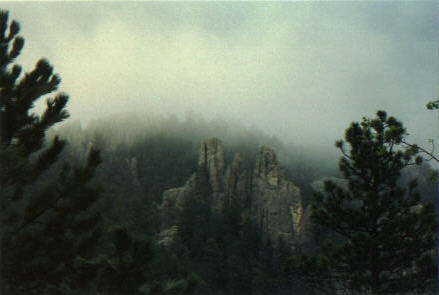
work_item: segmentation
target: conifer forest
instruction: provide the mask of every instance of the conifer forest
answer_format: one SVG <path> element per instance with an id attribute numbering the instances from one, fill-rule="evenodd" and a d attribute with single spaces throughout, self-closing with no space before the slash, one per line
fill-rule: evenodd
<path id="1" fill-rule="evenodd" d="M 437 44 L 433 43 L 437 22 L 433 3 L 330 2 L 212 3 L 130 2 L 5 3 L 0 11 L 0 295 L 92 295 L 203 295 L 438 294 L 438 196 L 437 109 Z"/>

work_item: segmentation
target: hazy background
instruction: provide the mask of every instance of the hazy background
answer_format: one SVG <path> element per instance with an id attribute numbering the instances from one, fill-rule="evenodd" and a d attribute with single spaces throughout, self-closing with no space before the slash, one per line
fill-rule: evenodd
<path id="1" fill-rule="evenodd" d="M 410 134 L 411 141 L 428 146 L 427 139 L 438 137 L 438 112 L 425 110 L 425 104 L 438 96 L 438 7 L 436 2 L 411 1 L 407 2 L 356 2 L 128 2 L 3 2 L 1 7 L 10 11 L 10 17 L 22 23 L 21 35 L 27 40 L 19 62 L 29 71 L 40 57 L 47 57 L 63 80 L 61 89 L 70 95 L 69 110 L 73 119 L 78 119 L 85 123 L 91 119 L 118 113 L 133 112 L 152 112 L 156 114 L 176 115 L 183 118 L 194 114 L 216 119 L 237 120 L 288 141 L 308 145 L 320 150 L 335 150 L 332 143 L 342 136 L 351 121 L 358 121 L 364 116 L 373 116 L 378 109 L 383 109 L 404 122 Z"/>

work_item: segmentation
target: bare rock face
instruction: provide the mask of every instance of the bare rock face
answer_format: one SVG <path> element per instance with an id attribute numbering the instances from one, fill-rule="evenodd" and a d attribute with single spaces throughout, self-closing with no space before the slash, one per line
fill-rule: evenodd
<path id="1" fill-rule="evenodd" d="M 249 183 L 249 179 L 245 171 L 242 171 L 241 168 L 242 157 L 240 153 L 236 153 L 231 164 L 228 167 L 224 177 L 224 193 L 226 197 L 226 203 L 234 202 L 238 204 L 242 207 L 246 207 L 247 203 L 249 189 L 248 188 Z"/>
<path id="2" fill-rule="evenodd" d="M 218 212 L 231 202 L 238 204 L 243 210 L 242 216 L 243 220 L 249 218 L 257 223 L 265 236 L 276 245 L 280 236 L 287 241 L 292 241 L 293 237 L 301 230 L 303 211 L 301 200 L 300 189 L 291 181 L 286 178 L 285 174 L 280 168 L 274 151 L 266 147 L 261 148 L 256 160 L 256 166 L 253 172 L 241 170 L 242 157 L 240 153 L 236 153 L 231 163 L 226 167 L 223 148 L 220 140 L 211 138 L 201 143 L 198 170 L 182 187 L 166 190 L 163 194 L 163 199 L 160 209 L 165 217 L 167 226 L 176 225 L 172 221 L 176 211 L 181 210 L 188 197 L 194 194 L 197 176 L 201 173 L 206 173 L 211 193 L 211 209 Z"/>
<path id="3" fill-rule="evenodd" d="M 168 189 L 169 190 L 164 191 L 162 201 L 162 207 L 175 207 L 180 210 L 183 208 L 184 203 L 192 193 L 194 187 L 194 183 L 195 175 L 192 175 L 190 179 L 181 187 Z"/>
<path id="4" fill-rule="evenodd" d="M 158 244 L 166 248 L 170 248 L 178 236 L 178 226 L 174 225 L 169 228 L 166 229 L 157 234 L 157 240 Z"/>
<path id="5" fill-rule="evenodd" d="M 209 138 L 206 144 L 204 141 L 201 143 L 199 163 L 199 168 L 203 169 L 204 167 L 208 173 L 211 186 L 214 192 L 220 192 L 222 187 L 222 179 L 224 174 L 225 168 L 225 163 L 224 154 L 222 146 L 221 141 L 216 138 Z"/>
<path id="6" fill-rule="evenodd" d="M 137 157 L 132 157 L 129 161 L 130 170 L 133 178 L 133 184 L 137 186 L 140 186 L 140 184 L 138 172 L 138 162 Z"/>
<path id="7" fill-rule="evenodd" d="M 280 168 L 275 155 L 274 151 L 266 147 L 262 147 L 259 152 L 257 159 L 253 177 L 250 212 L 252 217 L 259 225 L 264 233 L 276 245 L 279 237 L 283 237 L 284 239 L 291 240 L 295 234 L 300 231 L 301 224 L 303 213 L 300 190 L 294 183 L 287 179 L 284 172 Z"/>
<path id="8" fill-rule="evenodd" d="M 176 225 L 178 217 L 179 212 L 183 209 L 184 204 L 189 197 L 193 194 L 194 188 L 194 184 L 196 175 L 194 173 L 189 180 L 181 187 L 169 189 L 163 192 L 162 203 L 158 207 L 161 216 L 161 220 L 162 228 L 166 230 L 168 228 Z"/>
<path id="9" fill-rule="evenodd" d="M 224 182 L 225 164 L 224 153 L 221 141 L 216 138 L 209 138 L 206 142 L 202 141 L 200 149 L 199 164 L 198 168 L 199 172 L 207 172 L 209 184 L 212 191 L 211 201 L 213 209 L 218 211 L 222 209 L 225 201 L 225 196 L 223 186 Z"/>
<path id="10" fill-rule="evenodd" d="M 257 157 L 255 171 L 255 179 L 260 179 L 265 181 L 274 186 L 278 185 L 282 173 L 278 164 L 274 151 L 264 146 L 260 148 L 259 153 Z"/>
<path id="11" fill-rule="evenodd" d="M 236 153 L 232 162 L 227 169 L 225 176 L 224 186 L 224 190 L 227 195 L 229 195 L 233 196 L 236 192 L 240 174 L 240 169 L 242 158 L 240 153 Z"/>

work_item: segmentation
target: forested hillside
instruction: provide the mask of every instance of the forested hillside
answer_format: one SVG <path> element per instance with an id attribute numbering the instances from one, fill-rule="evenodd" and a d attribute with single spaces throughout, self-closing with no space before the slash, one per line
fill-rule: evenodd
<path id="1" fill-rule="evenodd" d="M 425 158 L 439 160 L 433 153 L 407 140 L 408 134 L 402 122 L 380 110 L 374 118 L 363 117 L 361 122 L 351 122 L 342 139 L 335 142 L 339 160 L 334 157 L 334 151 L 300 142 L 289 143 L 260 131 L 252 125 L 210 118 L 205 114 L 188 114 L 186 118 L 140 113 L 113 115 L 84 122 L 63 122 L 70 116 L 67 107 L 69 95 L 58 91 L 61 79 L 47 59 L 40 59 L 28 73 L 15 62 L 24 46 L 18 22 L 9 20 L 8 12 L 0 10 L 0 293 L 7 295 L 68 294 L 148 295 L 195 294 L 233 295 L 322 294 L 434 294 L 437 289 L 437 177 Z M 38 112 L 34 106 L 42 99 L 47 101 Z M 427 108 L 437 108 L 437 101 L 432 101 Z"/>
<path id="2" fill-rule="evenodd" d="M 306 151 L 305 146 L 285 144 L 281 140 L 267 135 L 257 130 L 236 122 L 214 121 L 207 120 L 198 115 L 184 119 L 173 117 L 162 117 L 151 114 L 144 116 L 128 114 L 93 121 L 83 128 L 79 122 L 68 122 L 55 131 L 69 142 L 65 156 L 80 160 L 89 146 L 93 145 L 99 149 L 105 159 L 97 170 L 96 181 L 102 183 L 106 193 L 125 196 L 129 199 L 142 200 L 142 204 L 160 203 L 164 190 L 180 186 L 196 171 L 200 149 L 200 143 L 210 137 L 216 137 L 222 141 L 224 148 L 224 155 L 226 162 L 231 162 L 235 153 L 239 152 L 242 157 L 241 165 L 243 169 L 253 169 L 260 147 L 266 145 L 275 150 L 282 168 L 290 179 L 301 188 L 305 205 L 311 197 L 311 182 L 327 175 L 337 175 L 336 163 L 327 160 L 324 155 L 315 155 Z"/>
<path id="3" fill-rule="evenodd" d="M 210 122 L 202 119 L 184 120 L 173 118 L 121 116 L 93 121 L 85 129 L 78 124 L 67 124 L 58 130 L 70 143 L 64 157 L 80 158 L 90 143 L 101 149 L 104 160 L 97 171 L 95 181 L 102 189 L 102 196 L 97 206 L 102 215 L 105 227 L 121 224 L 134 236 L 147 236 L 158 242 L 152 265 L 154 276 L 165 278 L 172 273 L 174 277 L 184 278 L 189 275 L 196 281 L 198 292 L 235 292 L 263 294 L 291 290 L 302 291 L 304 286 L 301 280 L 287 271 L 289 258 L 294 254 L 294 249 L 315 248 L 327 234 L 322 229 L 309 227 L 310 220 L 304 220 L 304 228 L 309 231 L 301 244 L 297 239 L 273 244 L 255 220 L 243 218 L 247 211 L 240 203 L 229 202 L 221 211 L 212 210 L 212 197 L 214 193 L 209 183 L 209 175 L 199 172 L 200 143 L 211 135 L 219 136 L 223 145 L 225 162 L 232 163 L 236 151 L 242 155 L 242 169 L 253 173 L 260 147 L 267 144 L 280 155 L 280 167 L 301 191 L 301 201 L 305 210 L 312 198 L 312 190 L 316 183 L 329 176 L 340 177 L 336 167 L 311 155 L 304 155 L 300 149 L 285 145 L 281 141 L 245 127 L 224 122 Z M 164 191 L 184 185 L 197 170 L 193 195 L 184 202 L 182 210 L 173 212 L 175 226 L 164 227 L 162 200 Z M 408 168 L 401 181 L 405 183 L 414 177 L 418 177 L 423 201 L 434 201 L 435 184 L 431 179 L 431 169 L 426 164 Z M 104 251 L 112 252 L 104 245 L 111 242 L 110 235 L 104 235 L 102 246 Z"/>
<path id="4" fill-rule="evenodd" d="M 194 193 L 184 202 L 182 210 L 175 213 L 176 226 L 163 230 L 163 213 L 160 207 L 164 191 L 181 186 L 199 169 L 200 143 L 212 134 L 220 136 L 224 145 L 224 157 L 226 162 L 231 163 L 236 152 L 242 155 L 242 169 L 253 173 L 260 147 L 266 143 L 278 150 L 285 149 L 280 141 L 245 127 L 224 122 L 207 122 L 201 119 L 181 121 L 174 118 L 128 118 L 123 116 L 92 122 L 85 128 L 74 124 L 67 124 L 56 131 L 69 141 L 64 157 L 69 160 L 80 159 L 90 143 L 100 149 L 104 160 L 96 172 L 95 183 L 103 189 L 97 207 L 103 218 L 104 227 L 122 224 L 132 237 L 147 236 L 157 241 L 157 254 L 149 265 L 154 276 L 165 278 L 169 276 L 184 278 L 191 274 L 196 277 L 199 294 L 218 292 L 234 292 L 263 294 L 303 288 L 299 282 L 283 270 L 291 251 L 289 244 L 280 242 L 275 248 L 253 220 L 242 218 L 246 211 L 239 203 L 230 202 L 221 210 L 212 210 L 210 204 L 212 193 L 207 175 L 197 174 Z M 319 173 L 323 175 L 324 171 L 314 171 L 308 175 L 305 171 L 292 169 L 286 173 L 302 178 L 304 182 L 311 183 Z M 112 250 L 105 246 L 111 242 L 111 234 L 102 236 L 102 250 L 110 255 Z M 294 154 L 284 150 L 285 158 L 294 159 Z M 306 162 L 300 166 L 306 168 Z"/>

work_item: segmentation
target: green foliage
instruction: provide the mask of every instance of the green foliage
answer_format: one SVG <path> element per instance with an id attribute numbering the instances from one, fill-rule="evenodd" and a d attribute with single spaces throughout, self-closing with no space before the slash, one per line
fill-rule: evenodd
<path id="1" fill-rule="evenodd" d="M 432 254 L 435 250 L 436 240 L 436 221 L 434 209 L 430 204 L 421 205 L 416 181 L 411 181 L 405 188 L 398 186 L 402 168 L 420 161 L 416 147 L 404 148 L 400 145 L 406 133 L 402 123 L 387 115 L 384 111 L 379 111 L 375 119 L 365 119 L 360 123 L 352 123 L 345 133 L 345 139 L 350 148 L 347 152 L 343 141 L 338 141 L 336 145 L 344 155 L 339 162 L 339 168 L 348 183 L 347 187 L 340 187 L 330 181 L 325 182 L 324 191 L 316 193 L 311 219 L 317 224 L 335 232 L 335 242 L 327 241 L 320 249 L 316 255 L 303 255 L 292 262 L 296 270 L 306 275 L 311 284 L 319 285 L 327 289 L 342 289 L 346 291 L 373 294 L 412 292 L 432 287 L 435 277 L 434 268 L 424 269 L 427 264 L 420 261 L 432 261 Z"/>
<path id="2" fill-rule="evenodd" d="M 437 101 L 432 101 L 427 103 L 426 108 L 430 110 L 439 109 L 439 100 L 435 100 Z"/>
<path id="3" fill-rule="evenodd" d="M 89 184 L 100 161 L 99 153 L 95 149 L 90 150 L 86 163 L 81 167 L 72 167 L 67 164 L 55 172 L 53 170 L 66 144 L 65 141 L 56 136 L 49 142 L 46 134 L 49 128 L 67 118 L 69 113 L 65 110 L 68 99 L 67 95 L 58 93 L 52 98 L 47 99 L 45 109 L 41 115 L 31 112 L 35 102 L 42 97 L 56 91 L 61 80 L 58 75 L 54 74 L 52 66 L 45 60 L 39 60 L 32 71 L 22 75 L 20 66 L 12 63 L 24 47 L 24 39 L 17 35 L 21 29 L 16 21 L 8 22 L 8 12 L 0 11 L 0 92 L 0 197 L 1 213 L 0 217 L 2 294 L 37 294 L 61 292 L 75 288 L 81 284 L 78 280 L 80 274 L 75 267 L 74 261 L 78 257 L 90 257 L 93 253 L 99 237 L 98 214 L 90 209 L 98 197 L 98 190 Z"/>
<path id="4" fill-rule="evenodd" d="M 167 295 L 168 294 L 183 295 L 188 294 L 192 294 L 195 290 L 200 280 L 199 276 L 194 274 L 189 274 L 188 278 L 176 281 L 172 281 L 167 283 L 164 289 L 163 293 Z"/>
<path id="5" fill-rule="evenodd" d="M 96 260 L 83 260 L 79 261 L 82 267 L 82 273 L 87 274 L 94 278 L 95 282 L 87 291 L 96 293 L 120 295 L 127 294 L 131 295 L 142 294 L 156 295 L 187 294 L 193 294 L 200 282 L 200 278 L 194 274 L 186 275 L 178 272 L 174 272 L 169 268 L 175 268 L 180 261 L 173 261 L 167 258 L 173 254 L 159 247 L 153 239 L 133 232 L 125 225 L 114 226 L 110 229 L 111 241 L 111 253 L 108 255 L 100 255 Z"/>
<path id="6" fill-rule="evenodd" d="M 117 146 L 114 151 L 108 151 L 108 145 L 103 144 L 103 153 L 105 160 L 98 169 L 96 175 L 96 180 L 104 184 L 102 196 L 97 204 L 103 216 L 103 226 L 107 227 L 117 224 L 128 224 L 135 233 L 154 234 L 161 225 L 155 203 L 160 203 L 163 191 L 170 188 L 182 185 L 193 172 L 197 161 L 197 147 L 189 140 L 181 140 L 165 137 L 154 137 L 129 145 Z M 72 152 L 72 157 L 81 152 L 77 146 Z"/>
<path id="7" fill-rule="evenodd" d="M 181 243 L 187 250 L 182 252 L 184 256 L 179 259 L 179 263 L 187 263 L 186 272 L 199 274 L 202 282 L 198 288 L 199 295 L 215 292 L 224 292 L 228 294 L 236 292 L 243 294 L 263 294 L 285 290 L 291 287 L 288 275 L 282 272 L 281 267 L 286 258 L 287 246 L 283 244 L 283 249 L 274 249 L 269 241 L 264 241 L 261 232 L 251 220 L 243 218 L 245 209 L 240 207 L 234 200 L 230 204 L 226 204 L 222 210 L 212 209 L 210 201 L 212 193 L 208 187 L 203 172 L 199 171 L 194 195 L 187 200 L 181 213 L 179 231 Z"/>
<path id="8" fill-rule="evenodd" d="M 98 290 L 107 294 L 139 294 L 138 289 L 149 280 L 146 269 L 153 256 L 154 250 L 154 245 L 151 239 L 131 234 L 126 226 L 115 226 L 111 229 L 112 241 L 112 254 L 108 257 L 102 255 L 98 261 L 99 269 Z"/>
<path id="9" fill-rule="evenodd" d="M 190 274 L 187 278 L 183 279 L 167 281 L 161 283 L 156 281 L 152 283 L 142 285 L 139 289 L 140 294 L 151 295 L 183 295 L 194 294 L 201 280 L 199 276 L 195 274 Z"/>

